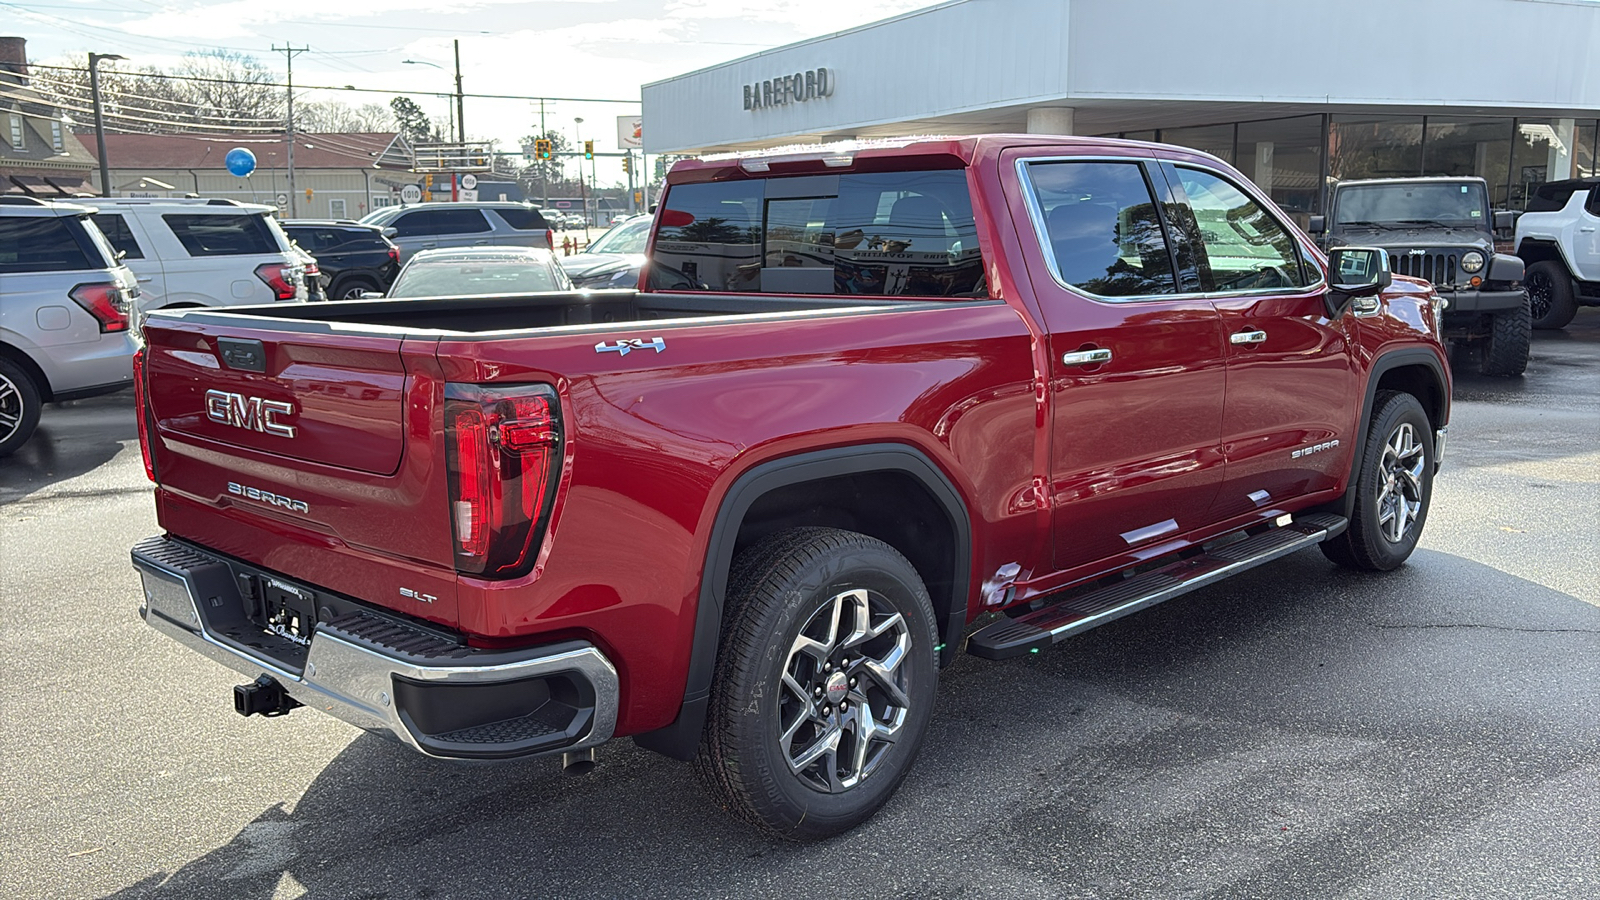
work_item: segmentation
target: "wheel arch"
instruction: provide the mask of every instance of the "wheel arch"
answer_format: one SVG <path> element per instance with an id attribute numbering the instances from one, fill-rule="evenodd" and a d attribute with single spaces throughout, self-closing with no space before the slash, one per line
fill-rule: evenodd
<path id="1" fill-rule="evenodd" d="M 0 341 L 0 356 L 16 364 L 32 378 L 43 402 L 51 402 L 54 395 L 49 379 L 44 371 L 26 352 L 15 346 L 4 341 Z"/>
<path id="2" fill-rule="evenodd" d="M 1450 400 L 1449 381 L 1444 364 L 1435 352 L 1420 346 L 1390 351 L 1378 357 L 1369 369 L 1346 491 L 1333 510 L 1348 518 L 1353 514 L 1356 484 L 1377 394 L 1386 390 L 1406 392 L 1418 398 L 1435 431 L 1448 425 Z"/>
<path id="3" fill-rule="evenodd" d="M 943 471 L 924 452 L 905 444 L 880 443 L 819 450 L 760 463 L 738 477 L 724 494 L 713 522 L 702 572 L 686 686 L 678 716 L 668 727 L 634 736 L 636 744 L 677 759 L 692 759 L 698 747 L 705 719 L 720 640 L 724 605 L 732 561 L 737 552 L 770 534 L 798 526 L 821 525 L 855 531 L 883 540 L 909 559 L 929 590 L 942 644 L 941 662 L 949 663 L 966 622 L 972 551 L 971 522 L 964 498 Z"/>
<path id="4" fill-rule="evenodd" d="M 1526 266 L 1530 267 L 1537 263 L 1551 261 L 1558 262 L 1570 277 L 1574 277 L 1572 268 L 1566 259 L 1559 244 L 1553 241 L 1529 238 L 1518 245 L 1515 255 L 1522 259 Z"/>

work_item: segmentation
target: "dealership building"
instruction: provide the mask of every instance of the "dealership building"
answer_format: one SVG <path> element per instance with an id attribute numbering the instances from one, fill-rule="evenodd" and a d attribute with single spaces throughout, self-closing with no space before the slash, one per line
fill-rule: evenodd
<path id="1" fill-rule="evenodd" d="M 1347 0 L 1338 4 L 1287 3 L 1277 0 L 1183 3 L 1148 0 L 956 0 L 868 25 L 782 47 L 643 86 L 644 141 L 647 153 L 704 154 L 821 141 L 914 135 L 1002 132 L 1109 136 L 1180 144 L 1210 152 L 1239 168 L 1298 218 L 1323 211 L 1328 183 L 1343 179 L 1428 175 L 1474 175 L 1486 178 L 1496 208 L 1522 208 L 1533 185 L 1600 172 L 1600 0 Z"/>

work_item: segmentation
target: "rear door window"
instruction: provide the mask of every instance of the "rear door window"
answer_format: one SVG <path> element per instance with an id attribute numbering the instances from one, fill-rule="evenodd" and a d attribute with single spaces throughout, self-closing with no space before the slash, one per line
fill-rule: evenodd
<path id="1" fill-rule="evenodd" d="M 406 213 L 393 220 L 393 226 L 396 230 L 396 237 L 407 237 L 425 235 L 438 233 L 434 219 L 435 213 L 431 210 L 420 210 Z"/>
<path id="2" fill-rule="evenodd" d="M 1591 190 L 1585 208 L 1588 213 L 1595 216 L 1600 217 L 1600 185 L 1597 186 Z"/>
<path id="3" fill-rule="evenodd" d="M 57 271 L 74 271 L 105 267 L 105 263 L 91 263 L 91 257 L 65 218 L 26 216 L 0 216 L 0 273 L 23 273 Z"/>
<path id="4" fill-rule="evenodd" d="M 1058 280 L 1101 298 L 1126 298 L 1176 293 L 1176 284 L 1168 242 L 1144 168 L 1139 162 L 1056 161 L 1029 163 L 1026 171 L 1044 233 L 1047 254 Z"/>
<path id="5" fill-rule="evenodd" d="M 112 247 L 123 254 L 125 259 L 142 259 L 145 255 L 132 232 L 124 216 L 120 214 L 100 212 L 91 217 Z"/>
<path id="6" fill-rule="evenodd" d="M 654 277 L 675 275 L 713 291 L 928 297 L 987 297 L 968 185 L 964 170 L 937 171 L 807 176 L 672 186 L 660 215 L 652 265 Z"/>
<path id="7" fill-rule="evenodd" d="M 434 234 L 465 234 L 491 231 L 491 227 L 480 210 L 475 209 L 441 209 L 433 211 Z"/>
<path id="8" fill-rule="evenodd" d="M 209 213 L 205 214 L 166 214 L 161 217 L 190 255 L 195 257 L 274 254 L 281 252 L 281 248 L 264 216 L 252 213 L 244 214 Z"/>
<path id="9" fill-rule="evenodd" d="M 535 230 L 542 231 L 548 228 L 546 221 L 537 210 L 530 208 L 494 208 L 491 212 L 512 228 L 519 230 Z"/>

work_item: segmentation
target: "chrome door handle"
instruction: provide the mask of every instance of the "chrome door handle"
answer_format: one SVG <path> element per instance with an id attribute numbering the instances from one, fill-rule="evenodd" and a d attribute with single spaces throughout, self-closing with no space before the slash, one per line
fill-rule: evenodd
<path id="1" fill-rule="evenodd" d="M 153 281 L 153 276 L 146 276 L 144 277 L 137 277 L 136 280 L 139 283 L 147 283 Z"/>
<path id="2" fill-rule="evenodd" d="M 1597 229 L 1592 226 L 1586 226 L 1584 227 L 1580 227 L 1578 230 L 1586 233 L 1593 232 Z"/>
<path id="3" fill-rule="evenodd" d="M 1077 366 L 1098 364 L 1108 362 L 1112 359 L 1112 350 L 1102 348 L 1090 350 L 1065 353 L 1062 358 L 1062 363 L 1067 366 Z"/>
<path id="4" fill-rule="evenodd" d="M 1266 333 L 1261 330 L 1258 329 L 1231 334 L 1230 341 L 1234 345 L 1256 344 L 1262 343 L 1266 341 L 1267 337 Z"/>

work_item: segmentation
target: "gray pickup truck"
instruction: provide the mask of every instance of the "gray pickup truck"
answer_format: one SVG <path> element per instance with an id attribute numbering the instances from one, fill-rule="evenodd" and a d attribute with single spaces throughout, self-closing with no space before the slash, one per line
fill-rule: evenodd
<path id="1" fill-rule="evenodd" d="M 1329 216 L 1311 216 L 1309 229 L 1325 250 L 1352 245 L 1386 248 L 1395 273 L 1427 280 L 1447 303 L 1442 323 L 1444 337 L 1455 347 L 1457 364 L 1475 365 L 1484 375 L 1517 376 L 1525 370 L 1529 355 L 1532 321 L 1522 259 L 1494 251 L 1494 229 L 1511 228 L 1511 213 L 1491 211 L 1484 179 L 1473 177 L 1422 177 L 1347 181 L 1333 187 Z"/>

